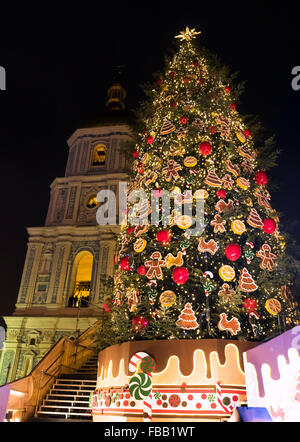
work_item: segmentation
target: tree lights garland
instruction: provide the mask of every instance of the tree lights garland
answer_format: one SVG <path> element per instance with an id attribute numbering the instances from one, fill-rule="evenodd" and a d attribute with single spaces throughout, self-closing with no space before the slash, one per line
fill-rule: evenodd
<path id="1" fill-rule="evenodd" d="M 257 338 L 257 326 L 253 334 L 253 323 L 249 322 L 249 312 L 260 322 L 260 335 L 272 333 L 276 324 L 265 305 L 267 299 L 279 297 L 278 278 L 272 281 L 272 272 L 260 267 L 260 260 L 256 253 L 262 245 L 267 243 L 277 258 L 284 252 L 284 243 L 279 232 L 276 213 L 258 189 L 264 189 L 269 180 L 265 171 L 259 169 L 258 157 L 252 134 L 238 114 L 233 87 L 228 85 L 228 80 L 218 75 L 216 67 L 207 60 L 192 42 L 198 33 L 187 30 L 181 34 L 178 52 L 167 66 L 164 75 L 160 77 L 152 91 L 152 98 L 143 111 L 142 119 L 144 128 L 134 149 L 132 188 L 140 188 L 144 190 L 150 202 L 152 190 L 160 205 L 161 189 L 183 192 L 189 188 L 195 210 L 196 194 L 205 201 L 206 226 L 203 233 L 202 243 L 207 244 L 206 248 L 199 248 L 199 237 L 187 236 L 174 209 L 170 215 L 170 225 L 150 225 L 141 233 L 137 244 L 137 231 L 128 226 L 122 232 L 119 239 L 120 261 L 120 272 L 115 288 L 115 294 L 124 292 L 126 287 L 134 287 L 141 299 L 132 318 L 126 309 L 126 303 L 116 306 L 113 314 L 116 322 L 121 315 L 136 323 L 134 333 L 140 332 L 144 338 L 171 337 L 228 337 L 223 328 L 218 327 L 218 316 L 223 313 L 235 317 L 241 327 L 235 334 L 242 334 L 248 339 Z M 175 325 L 186 305 L 193 307 L 199 326 L 187 330 Z M 225 297 L 218 295 L 225 283 L 232 284 L 225 289 L 231 290 L 231 299 L 224 304 Z M 162 302 L 161 293 L 172 292 L 171 301 Z M 208 270 L 215 276 L 214 281 L 203 280 L 203 276 Z M 168 265 L 171 256 L 173 260 L 180 255 L 180 265 Z M 251 288 L 251 300 L 246 295 Z M 209 292 L 210 302 L 206 299 Z M 250 310 L 250 304 L 256 308 Z"/>

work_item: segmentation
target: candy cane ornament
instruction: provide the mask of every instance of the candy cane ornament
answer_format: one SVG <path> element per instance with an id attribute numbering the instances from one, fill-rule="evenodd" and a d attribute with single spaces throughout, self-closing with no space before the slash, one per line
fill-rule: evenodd
<path id="1" fill-rule="evenodd" d="M 249 322 L 252 328 L 254 335 L 255 336 L 256 336 L 256 332 L 258 327 L 257 326 L 254 321 L 254 324 L 253 322 L 253 318 L 255 318 L 255 320 L 258 320 L 260 317 L 257 312 L 253 311 L 252 310 L 249 314 Z"/>
<path id="2" fill-rule="evenodd" d="M 154 359 L 151 356 L 144 352 L 138 352 L 132 356 L 129 362 L 129 371 L 134 372 L 134 376 L 130 379 L 129 386 L 129 392 L 135 399 L 139 400 L 143 399 L 143 422 L 151 422 L 152 418 L 152 372 L 155 368 L 156 364 Z"/>
<path id="3" fill-rule="evenodd" d="M 133 373 L 137 373 L 138 367 L 139 369 L 139 364 L 142 360 L 143 358 L 148 356 L 148 354 L 144 352 L 138 352 L 132 356 L 129 362 L 129 371 Z"/>

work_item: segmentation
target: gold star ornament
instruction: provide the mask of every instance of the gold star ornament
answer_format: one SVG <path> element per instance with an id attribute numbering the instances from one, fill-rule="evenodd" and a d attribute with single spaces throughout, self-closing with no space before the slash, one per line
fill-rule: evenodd
<path id="1" fill-rule="evenodd" d="M 182 41 L 187 40 L 185 41 L 189 41 L 192 39 L 197 38 L 195 37 L 199 34 L 201 34 L 201 32 L 196 32 L 195 29 L 190 30 L 187 26 L 185 31 L 181 31 L 179 35 L 175 36 L 175 38 L 179 38 Z"/>

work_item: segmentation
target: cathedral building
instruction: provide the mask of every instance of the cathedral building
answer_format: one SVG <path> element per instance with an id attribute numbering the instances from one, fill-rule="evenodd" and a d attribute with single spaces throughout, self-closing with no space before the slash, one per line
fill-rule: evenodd
<path id="1" fill-rule="evenodd" d="M 102 315 L 104 302 L 114 270 L 113 260 L 116 246 L 116 235 L 119 231 L 119 225 L 98 225 L 96 218 L 96 213 L 99 206 L 97 195 L 100 190 L 107 189 L 114 191 L 116 195 L 116 213 L 118 213 L 118 193 L 119 183 L 126 181 L 129 161 L 125 146 L 132 141 L 131 116 L 123 110 L 126 91 L 117 80 L 108 90 L 107 111 L 93 124 L 77 129 L 67 141 L 69 153 L 64 177 L 57 177 L 51 185 L 50 199 L 48 211 L 44 226 L 27 228 L 28 236 L 28 248 L 14 314 L 4 317 L 7 326 L 6 339 L 0 355 L 0 385 L 26 376 L 51 348 L 61 336 L 75 337 L 95 323 Z"/>

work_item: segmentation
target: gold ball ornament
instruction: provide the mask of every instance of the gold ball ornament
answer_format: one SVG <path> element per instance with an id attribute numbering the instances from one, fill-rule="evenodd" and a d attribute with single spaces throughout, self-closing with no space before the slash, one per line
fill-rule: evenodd
<path id="1" fill-rule="evenodd" d="M 197 158 L 192 156 L 189 156 L 184 159 L 184 166 L 188 167 L 192 167 L 196 166 L 197 162 Z"/>
<path id="2" fill-rule="evenodd" d="M 178 227 L 184 230 L 189 228 L 192 224 L 192 218 L 190 216 L 186 215 L 184 215 L 176 217 L 176 223 Z"/>
<path id="3" fill-rule="evenodd" d="M 243 221 L 236 219 L 238 220 L 233 220 L 231 224 L 231 229 L 232 229 L 234 233 L 241 235 L 242 234 L 246 231 L 246 229 L 245 225 Z"/>
<path id="4" fill-rule="evenodd" d="M 271 315 L 276 316 L 281 310 L 281 304 L 277 299 L 273 298 L 270 298 L 266 301 L 265 306 L 266 309 Z"/>
<path id="5" fill-rule="evenodd" d="M 240 131 L 237 131 L 239 132 L 236 132 L 236 135 L 240 142 L 241 141 L 243 144 L 246 140 L 246 136 Z"/>
<path id="6" fill-rule="evenodd" d="M 163 307 L 169 307 L 173 305 L 176 301 L 176 295 L 173 291 L 169 290 L 165 290 L 160 296 L 159 301 Z"/>
<path id="7" fill-rule="evenodd" d="M 141 238 L 140 238 L 135 241 L 137 242 L 135 242 L 133 247 L 135 252 L 140 253 L 144 250 L 147 244 L 147 241 Z"/>
<path id="8" fill-rule="evenodd" d="M 141 161 L 144 165 L 147 164 L 150 158 L 150 155 L 147 153 L 146 153 L 142 156 Z"/>
<path id="9" fill-rule="evenodd" d="M 237 185 L 244 190 L 246 190 L 250 187 L 250 183 L 247 179 L 242 177 L 238 177 L 236 180 Z"/>
<path id="10" fill-rule="evenodd" d="M 197 199 L 203 199 L 201 200 L 207 199 L 209 195 L 207 191 L 208 190 L 202 189 L 198 189 L 194 194 L 194 198 Z"/>
<path id="11" fill-rule="evenodd" d="M 227 265 L 222 265 L 219 270 L 219 276 L 225 281 L 230 281 L 234 279 L 235 275 L 235 271 L 231 266 Z"/>

